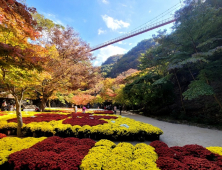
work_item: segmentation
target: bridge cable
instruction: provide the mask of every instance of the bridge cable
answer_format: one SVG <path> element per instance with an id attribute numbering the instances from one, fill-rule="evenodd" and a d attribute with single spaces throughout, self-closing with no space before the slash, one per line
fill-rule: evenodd
<path id="1" fill-rule="evenodd" d="M 155 20 L 155 23 L 157 20 L 160 20 L 156 18 L 160 18 L 163 14 L 167 13 L 166 14 L 172 13 L 171 12 L 178 8 L 178 7 L 182 4 L 178 3 L 177 4 L 168 9 L 154 18 L 139 26 L 130 31 L 131 32 L 145 25 L 147 25 L 148 22 L 149 24 L 149 25 L 154 22 L 153 20 Z M 151 22 L 152 20 L 153 22 Z M 169 11 L 170 10 L 172 11 Z"/>
<path id="2" fill-rule="evenodd" d="M 116 38 L 115 39 L 117 39 L 124 36 L 125 35 L 132 33 L 134 31 L 142 28 L 143 25 L 143 28 L 145 24 L 146 26 L 146 27 L 152 24 L 157 22 L 157 21 L 161 19 L 159 18 L 163 18 L 163 14 L 165 16 L 170 13 L 173 12 L 175 12 L 176 8 L 177 10 L 181 4 L 182 3 L 177 3 L 177 4 L 168 9 L 159 15 L 154 18 L 143 24 L 138 27 L 135 28 L 129 32 L 126 33 Z M 105 42 L 106 43 L 101 43 L 101 44 L 97 45 L 90 49 L 94 49 L 102 45 L 103 44 L 106 44 L 108 42 L 110 41 L 108 41 Z M 114 40 L 113 38 L 112 40 L 109 40 L 111 41 Z M 148 22 L 149 24 L 149 25 L 147 24 Z"/>

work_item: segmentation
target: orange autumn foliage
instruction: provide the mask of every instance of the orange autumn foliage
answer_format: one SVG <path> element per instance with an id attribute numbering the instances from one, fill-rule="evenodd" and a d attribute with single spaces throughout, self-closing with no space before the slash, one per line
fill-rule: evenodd
<path id="1" fill-rule="evenodd" d="M 45 78 L 41 80 L 41 85 L 36 88 L 37 93 L 41 96 L 41 110 L 44 110 L 46 103 L 51 96 L 56 92 L 68 93 L 73 90 L 73 91 L 79 89 L 84 90 L 88 89 L 94 85 L 97 80 L 97 77 L 99 77 L 98 68 L 93 67 L 91 62 L 90 62 L 93 58 L 89 51 L 89 46 L 83 41 L 81 39 L 77 33 L 70 27 L 62 30 L 55 27 L 52 32 L 49 36 L 50 36 L 51 41 L 47 43 L 47 46 L 50 46 L 51 51 L 50 58 L 50 62 L 45 62 L 42 66 L 50 70 L 46 71 L 50 76 Z"/>
<path id="2" fill-rule="evenodd" d="M 77 105 L 87 105 L 87 104 L 92 102 L 93 101 L 95 97 L 87 94 L 78 94 L 80 95 L 76 95 L 72 98 L 72 102 Z"/>
<path id="3" fill-rule="evenodd" d="M 46 57 L 44 57 L 44 48 L 27 40 L 36 40 L 40 36 L 39 32 L 40 28 L 36 27 L 36 22 L 32 18 L 31 13 L 35 12 L 35 8 L 29 8 L 22 4 L 14 0 L 0 0 L 0 58 L 1 64 L 5 67 L 11 65 L 23 68 L 33 69 L 34 68 L 41 68 L 41 64 L 46 61 Z"/>
<path id="4" fill-rule="evenodd" d="M 106 94 L 111 97 L 114 97 L 118 94 L 114 93 L 114 91 L 108 88 L 106 91 Z"/>

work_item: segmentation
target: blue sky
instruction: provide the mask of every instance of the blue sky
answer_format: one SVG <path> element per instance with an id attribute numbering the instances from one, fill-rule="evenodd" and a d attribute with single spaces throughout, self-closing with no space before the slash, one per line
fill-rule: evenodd
<path id="1" fill-rule="evenodd" d="M 52 20 L 56 23 L 66 26 L 68 25 L 74 28 L 75 31 L 79 33 L 80 37 L 92 47 L 120 36 L 135 29 L 153 19 L 153 22 L 168 18 L 174 13 L 167 11 L 170 7 L 173 10 L 178 9 L 180 5 L 180 0 L 26 0 L 26 4 L 30 7 L 35 7 L 39 13 Z M 98 66 L 102 64 L 109 56 L 117 54 L 124 54 L 135 46 L 142 40 L 151 38 L 153 34 L 156 34 L 158 30 L 167 28 L 169 33 L 171 30 L 172 24 L 168 25 L 123 41 L 106 47 L 93 52 L 93 56 L 97 57 L 93 62 L 94 65 Z M 158 18 L 159 20 L 153 18 L 157 17 L 164 12 L 167 14 Z M 179 4 L 176 6 L 174 5 Z"/>

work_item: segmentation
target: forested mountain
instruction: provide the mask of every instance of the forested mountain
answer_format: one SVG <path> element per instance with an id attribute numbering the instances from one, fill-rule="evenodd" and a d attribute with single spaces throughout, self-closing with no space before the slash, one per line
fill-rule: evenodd
<path id="1" fill-rule="evenodd" d="M 103 64 L 102 62 L 102 66 L 116 63 L 124 54 L 118 54 L 116 55 L 110 56 Z"/>
<path id="2" fill-rule="evenodd" d="M 105 77 L 107 77 L 108 73 L 109 75 L 111 70 L 112 70 L 113 66 L 123 55 L 124 54 L 118 54 L 116 55 L 110 56 L 103 64 L 102 62 L 101 69 L 102 75 Z"/>
<path id="3" fill-rule="evenodd" d="M 133 48 L 128 52 L 121 57 L 118 61 L 111 66 L 111 65 L 104 67 L 104 65 L 102 65 L 102 70 L 107 73 L 106 76 L 107 77 L 112 77 L 112 78 L 116 77 L 121 73 L 130 69 L 130 68 L 134 69 L 138 69 L 139 62 L 138 59 L 141 54 L 142 53 L 143 53 L 148 49 L 154 45 L 156 43 L 151 39 L 146 39 L 140 42 Z M 106 63 L 113 59 L 108 58 L 106 62 L 104 63 Z M 105 71 L 108 70 L 108 72 Z M 107 69 L 104 69 L 105 68 Z"/>

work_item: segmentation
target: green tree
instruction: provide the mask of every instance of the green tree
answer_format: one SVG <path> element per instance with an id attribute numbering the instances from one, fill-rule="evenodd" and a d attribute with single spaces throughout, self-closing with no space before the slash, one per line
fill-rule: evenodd
<path id="1" fill-rule="evenodd" d="M 184 98 L 189 99 L 193 99 L 203 95 L 213 95 L 221 109 L 221 104 L 216 94 L 219 90 L 213 89 L 212 85 L 219 81 L 218 77 L 221 75 L 221 66 L 220 55 L 221 57 L 222 31 L 220 28 L 222 24 L 222 20 L 221 9 L 218 1 L 209 0 L 209 1 L 196 3 L 190 0 L 186 1 L 186 5 L 175 13 L 177 20 L 173 28 L 174 29 L 171 34 L 167 35 L 165 30 L 163 31 L 159 31 L 157 36 L 153 36 L 154 40 L 158 45 L 146 51 L 146 53 L 142 54 L 140 58 L 140 69 L 153 68 L 160 76 L 158 81 L 164 79 L 171 73 L 173 73 L 173 77 L 169 80 L 178 86 L 181 104 L 185 112 Z M 192 81 L 187 90 L 187 86 L 191 80 Z"/>

